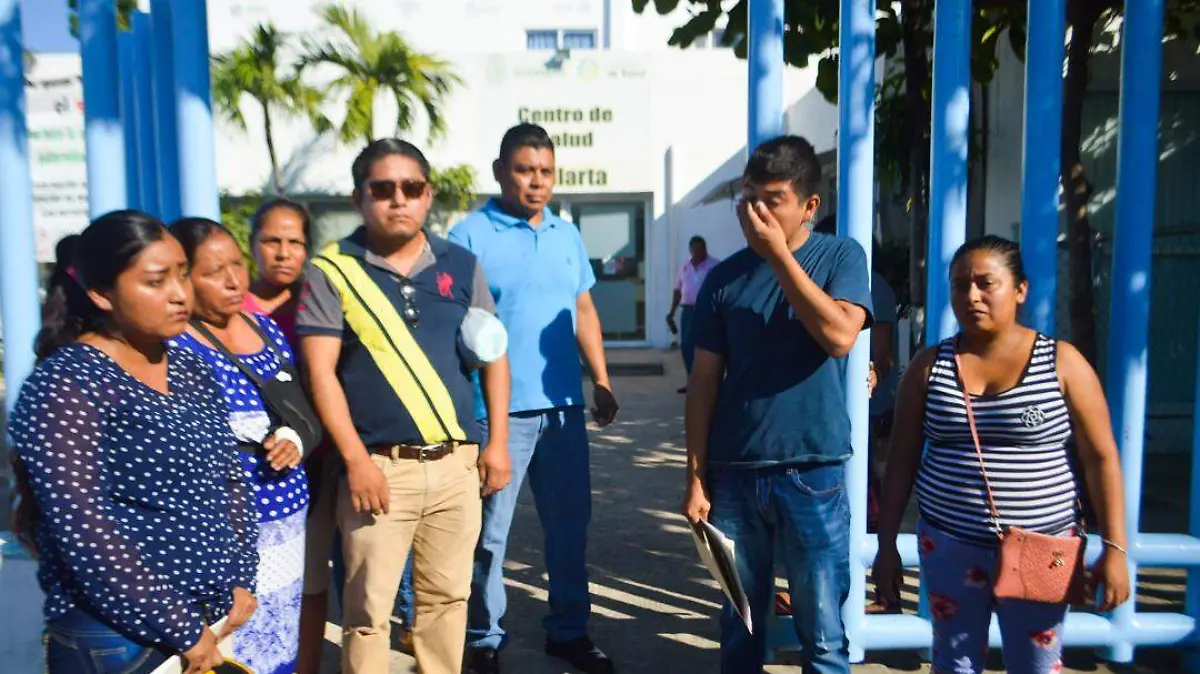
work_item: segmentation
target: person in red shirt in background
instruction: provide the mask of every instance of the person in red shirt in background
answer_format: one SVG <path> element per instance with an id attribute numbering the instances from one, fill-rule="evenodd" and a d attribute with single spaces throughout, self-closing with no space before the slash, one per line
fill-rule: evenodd
<path id="1" fill-rule="evenodd" d="M 295 330 L 296 315 L 301 303 L 302 276 L 313 244 L 311 218 L 303 204 L 285 198 L 276 198 L 263 202 L 251 219 L 250 246 L 258 273 L 251 281 L 243 305 L 243 310 L 270 315 L 293 347 L 298 345 Z M 297 673 L 312 674 L 319 670 L 329 598 L 330 558 L 334 545 L 334 510 L 337 461 L 323 441 L 306 462 L 311 497 L 307 525 L 307 544 L 304 588 L 299 631 L 300 646 L 297 663 Z"/>
<path id="2" fill-rule="evenodd" d="M 310 215 L 302 204 L 285 198 L 278 198 L 262 203 L 251 219 L 250 245 L 256 263 L 258 274 L 252 281 L 244 303 L 245 311 L 268 314 L 279 326 L 291 345 L 295 345 L 295 318 L 300 296 L 300 282 L 312 241 Z"/>

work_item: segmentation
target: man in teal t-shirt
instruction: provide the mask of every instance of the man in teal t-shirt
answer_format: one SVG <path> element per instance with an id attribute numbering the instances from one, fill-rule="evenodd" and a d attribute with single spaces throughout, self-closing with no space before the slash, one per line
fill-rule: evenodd
<path id="1" fill-rule="evenodd" d="M 816 191 L 821 169 L 812 146 L 802 138 L 786 135 L 758 146 L 747 163 L 737 215 L 749 247 L 732 255 L 708 274 L 696 303 L 692 329 L 696 349 L 687 398 L 688 483 L 682 511 L 692 523 L 706 519 L 734 542 L 738 572 L 749 598 L 754 634 L 728 603 L 721 614 L 721 673 L 761 672 L 765 655 L 765 621 L 770 611 L 777 549 L 791 589 L 794 621 L 806 673 L 849 674 L 848 642 L 839 610 L 848 596 L 851 572 L 849 510 L 843 490 L 843 464 L 852 454 L 849 419 L 845 404 L 845 359 L 861 331 L 871 323 L 871 302 L 865 253 L 855 241 L 811 232 L 806 226 L 821 203 Z"/>

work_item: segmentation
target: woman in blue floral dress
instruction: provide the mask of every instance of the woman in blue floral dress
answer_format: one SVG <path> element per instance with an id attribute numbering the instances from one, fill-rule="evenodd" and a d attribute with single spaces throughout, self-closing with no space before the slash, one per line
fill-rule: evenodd
<path id="1" fill-rule="evenodd" d="M 258 674 L 291 674 L 295 671 L 298 646 L 299 616 L 302 595 L 306 513 L 309 501 L 307 478 L 301 464 L 303 449 L 299 435 L 282 424 L 264 402 L 254 382 L 213 343 L 217 340 L 262 380 L 274 379 L 282 367 L 281 358 L 291 362 L 294 356 L 279 326 L 266 315 L 240 313 L 249 280 L 241 251 L 231 233 L 217 222 L 190 217 L 172 225 L 172 232 L 182 243 L 190 263 L 195 296 L 193 325 L 173 343 L 196 352 L 209 364 L 229 406 L 229 424 L 241 447 L 241 462 L 253 487 L 259 524 L 258 611 L 234 636 L 234 656 Z"/>

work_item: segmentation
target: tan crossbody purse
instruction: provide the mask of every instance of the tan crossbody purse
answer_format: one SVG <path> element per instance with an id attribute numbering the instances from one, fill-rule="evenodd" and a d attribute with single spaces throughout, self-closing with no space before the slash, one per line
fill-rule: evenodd
<path id="1" fill-rule="evenodd" d="M 1080 534 L 1068 536 L 1054 536 L 1001 525 L 999 514 L 991 488 L 973 412 L 972 404 L 963 379 L 961 361 L 956 352 L 955 359 L 969 425 L 977 455 L 991 511 L 994 530 L 1000 540 L 998 562 L 994 575 L 994 594 L 997 599 L 1015 599 L 1052 604 L 1082 605 L 1086 603 L 1085 538 Z"/>

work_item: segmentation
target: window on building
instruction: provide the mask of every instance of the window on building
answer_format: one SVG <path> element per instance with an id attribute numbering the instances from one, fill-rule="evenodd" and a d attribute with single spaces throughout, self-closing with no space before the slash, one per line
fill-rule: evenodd
<path id="1" fill-rule="evenodd" d="M 592 30 L 565 30 L 562 35 L 562 48 L 569 50 L 594 50 L 596 47 L 596 31 Z"/>
<path id="2" fill-rule="evenodd" d="M 532 51 L 543 50 L 548 50 L 552 51 L 558 49 L 558 30 L 529 30 L 527 33 L 527 49 Z"/>

